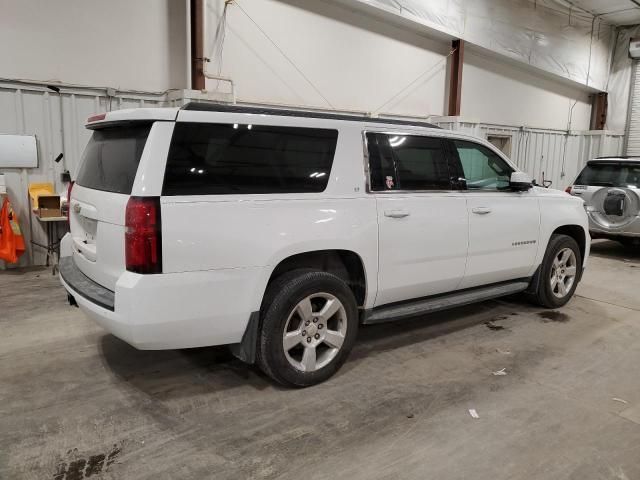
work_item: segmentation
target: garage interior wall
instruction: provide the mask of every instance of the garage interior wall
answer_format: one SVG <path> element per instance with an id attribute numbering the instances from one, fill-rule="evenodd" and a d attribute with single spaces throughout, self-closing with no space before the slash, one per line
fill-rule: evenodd
<path id="1" fill-rule="evenodd" d="M 122 90 L 161 91 L 173 88 L 187 88 L 186 0 L 112 0 L 107 2 L 96 0 L 20 0 L 0 0 L 0 58 L 2 62 L 0 77 L 8 79 L 25 79 L 95 86 L 107 86 Z"/>
<path id="2" fill-rule="evenodd" d="M 530 12 L 526 0 L 515 2 L 514 13 L 503 0 L 493 3 L 498 25 L 488 30 L 503 35 L 500 45 L 512 45 L 532 59 L 528 63 L 469 41 L 465 54 L 461 118 L 447 118 L 447 71 L 454 23 L 449 32 L 428 26 L 414 14 L 422 12 L 446 21 L 457 7 L 465 7 L 469 30 L 461 33 L 472 35 L 469 13 L 488 6 L 487 0 L 470 4 L 462 0 L 445 4 L 440 1 L 426 2 L 393 2 L 414 7 L 412 11 L 372 8 L 379 0 L 364 2 L 281 0 L 238 0 L 228 6 L 224 47 L 213 42 L 225 1 L 207 0 L 205 13 L 206 31 L 205 46 L 209 72 L 233 78 L 239 102 L 279 104 L 418 118 L 428 117 L 444 127 L 466 131 L 485 138 L 490 135 L 509 136 L 512 159 L 540 181 L 542 171 L 557 189 L 568 184 L 585 160 L 594 156 L 621 153 L 623 131 L 586 133 L 589 123 L 589 95 L 594 91 L 579 74 L 572 81 L 533 61 L 538 57 L 545 39 L 566 58 L 567 47 L 577 51 L 576 71 L 592 71 L 593 85 L 601 83 L 602 58 L 606 56 L 607 28 L 600 26 L 598 37 L 585 30 L 585 19 L 569 21 L 560 15 L 549 20 L 555 27 L 564 22 L 565 37 L 532 28 L 546 23 L 547 10 L 536 8 L 531 25 L 518 25 L 523 10 Z M 59 174 L 65 167 L 74 175 L 88 135 L 82 126 L 89 114 L 122 108 L 181 104 L 197 92 L 180 90 L 187 87 L 190 64 L 187 36 L 187 0 L 152 0 L 100 2 L 96 0 L 20 1 L 0 0 L 0 59 L 0 133 L 37 135 L 40 167 L 30 170 L 3 170 L 26 237 L 44 242 L 44 230 L 29 213 L 26 193 L 29 182 L 53 181 L 62 193 Z M 42 264 L 46 256 L 39 248 L 30 249 L 19 265 Z M 528 31 L 529 49 L 523 36 L 508 37 L 504 26 L 511 21 Z M 209 79 L 206 87 L 213 92 L 223 92 L 229 85 Z M 47 88 L 47 83 L 59 81 L 65 85 L 60 95 Z M 13 56 L 14 45 L 23 45 L 21 58 Z M 64 150 L 64 161 L 57 165 L 52 160 Z M 593 51 L 591 67 L 583 53 Z M 18 79 L 36 80 L 35 85 Z"/>
<path id="3" fill-rule="evenodd" d="M 239 100 L 257 103 L 270 103 L 328 108 L 350 111 L 373 112 L 381 108 L 383 112 L 422 116 L 427 112 L 441 114 L 445 106 L 446 60 L 450 48 L 448 40 L 427 37 L 328 2 L 305 2 L 303 7 L 285 1 L 259 0 L 230 4 L 227 10 L 226 35 L 221 55 L 216 55 L 215 32 L 223 9 L 224 1 L 208 0 L 206 15 L 206 54 L 210 56 L 209 71 L 233 78 Z M 386 105 L 381 105 L 398 93 L 407 84 L 419 77 L 414 86 Z M 207 80 L 207 88 L 215 89 L 219 83 L 214 80 Z M 278 46 L 271 43 L 264 33 Z"/>
<path id="4" fill-rule="evenodd" d="M 278 103 L 387 114 L 421 116 L 446 115 L 447 54 L 450 50 L 450 38 L 444 33 L 414 22 L 412 26 L 402 25 L 387 18 L 377 17 L 362 9 L 347 8 L 342 2 L 304 2 L 296 0 L 258 0 L 231 3 L 227 8 L 224 43 L 214 41 L 224 6 L 223 0 L 208 0 L 206 15 L 207 54 L 211 59 L 208 71 L 233 78 L 238 97 L 241 101 Z M 600 70 L 608 68 L 611 27 L 601 25 L 600 40 L 591 40 L 584 19 L 563 20 L 558 14 L 547 14 L 541 7 L 536 11 L 538 27 L 543 18 L 553 25 L 572 22 L 572 27 L 565 26 L 565 40 L 582 53 L 573 76 L 584 83 L 567 80 L 546 70 L 523 63 L 482 47 L 466 49 L 463 73 L 462 115 L 478 121 L 561 129 L 585 130 L 589 128 L 591 88 L 587 86 L 587 69 L 591 69 L 592 82 L 605 83 Z M 492 10 L 503 23 L 509 19 L 508 7 L 497 1 Z M 419 2 L 424 18 L 432 9 L 434 18 L 441 2 Z M 512 17 L 520 19 L 531 6 L 526 2 L 514 2 L 519 10 Z M 219 82 L 207 80 L 207 89 L 227 88 Z M 522 38 L 514 36 L 515 45 L 524 48 Z M 592 66 L 587 68 L 590 46 L 592 51 Z M 548 32 L 554 42 L 562 41 Z M 475 11 L 480 7 L 476 4 L 468 9 Z M 415 2 L 393 2 L 410 5 Z M 567 53 L 567 46 L 558 53 Z"/>

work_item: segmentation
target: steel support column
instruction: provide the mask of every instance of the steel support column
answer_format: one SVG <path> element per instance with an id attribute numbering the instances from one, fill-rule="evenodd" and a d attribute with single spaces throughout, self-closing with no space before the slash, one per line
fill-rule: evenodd
<path id="1" fill-rule="evenodd" d="M 464 41 L 460 39 L 452 41 L 452 47 L 453 53 L 451 54 L 449 78 L 449 97 L 448 116 L 459 116 L 461 109 L 462 77 L 464 50 Z"/>
<path id="2" fill-rule="evenodd" d="M 608 92 L 599 92 L 593 95 L 591 115 L 590 130 L 604 130 L 606 122 L 608 105 Z"/>
<path id="3" fill-rule="evenodd" d="M 205 78 L 204 74 L 205 68 L 204 45 L 204 0 L 190 0 L 190 16 L 191 38 L 191 88 L 194 90 L 205 90 Z"/>

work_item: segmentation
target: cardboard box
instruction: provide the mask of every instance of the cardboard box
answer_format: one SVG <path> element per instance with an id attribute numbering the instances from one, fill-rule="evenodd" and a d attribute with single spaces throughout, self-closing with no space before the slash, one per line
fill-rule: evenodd
<path id="1" fill-rule="evenodd" d="M 59 217 L 62 216 L 60 205 L 60 195 L 38 195 L 38 208 L 36 211 L 37 215 L 41 218 Z"/>
<path id="2" fill-rule="evenodd" d="M 31 199 L 31 204 L 33 209 L 37 212 L 40 206 L 38 200 L 39 196 L 44 195 L 55 195 L 53 183 L 30 183 L 28 188 Z"/>

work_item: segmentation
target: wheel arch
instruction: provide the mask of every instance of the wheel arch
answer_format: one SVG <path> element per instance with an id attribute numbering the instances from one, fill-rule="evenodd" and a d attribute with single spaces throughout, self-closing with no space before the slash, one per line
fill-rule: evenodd
<path id="1" fill-rule="evenodd" d="M 297 269 L 312 269 L 334 274 L 343 280 L 353 292 L 359 307 L 365 307 L 368 291 L 367 273 L 365 263 L 360 255 L 352 250 L 346 249 L 327 249 L 325 250 L 314 250 L 292 254 L 280 260 L 271 272 L 264 289 L 263 296 L 271 283 L 284 273 Z"/>
<path id="2" fill-rule="evenodd" d="M 558 227 L 553 231 L 551 235 L 557 234 L 561 234 L 566 235 L 574 239 L 579 246 L 582 260 L 584 262 L 586 253 L 587 241 L 587 235 L 582 226 L 574 224 L 569 224 L 567 225 L 563 225 Z"/>

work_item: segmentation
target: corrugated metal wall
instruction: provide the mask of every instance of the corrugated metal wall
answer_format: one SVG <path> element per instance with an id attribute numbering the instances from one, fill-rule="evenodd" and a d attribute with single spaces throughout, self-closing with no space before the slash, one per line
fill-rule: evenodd
<path id="1" fill-rule="evenodd" d="M 89 137 L 89 132 L 83 127 L 87 117 L 94 113 L 124 108 L 159 106 L 168 103 L 165 94 L 133 94 L 121 93 L 109 98 L 104 89 L 93 89 L 64 87 L 59 94 L 44 86 L 25 83 L 0 82 L 0 133 L 36 135 L 38 148 L 38 169 L 0 169 L 5 176 L 9 196 L 18 215 L 19 221 L 28 246 L 27 251 L 20 259 L 19 266 L 44 264 L 46 256 L 42 248 L 32 245 L 31 240 L 46 245 L 46 231 L 30 211 L 28 200 L 28 184 L 35 182 L 53 182 L 58 192 L 62 193 L 66 190 L 60 179 L 60 175 L 65 169 L 69 170 L 74 178 L 83 149 Z M 53 160 L 64 151 L 64 159 L 57 164 Z M 61 231 L 67 225 L 59 225 Z M 0 260 L 0 269 L 4 267 Z"/>
<path id="2" fill-rule="evenodd" d="M 625 150 L 626 155 L 635 156 L 640 156 L 640 61 L 634 60 L 631 68 L 632 72 L 629 95 L 630 97 L 627 125 L 627 136 Z"/>
<path id="3" fill-rule="evenodd" d="M 492 135 L 509 137 L 511 146 L 509 156 L 522 170 L 527 172 L 541 184 L 543 179 L 552 181 L 552 188 L 563 189 L 571 183 L 588 160 L 600 156 L 622 154 L 624 135 L 605 131 L 574 132 L 495 125 L 446 119 L 434 122 L 444 128 L 464 132 L 485 139 Z"/>
<path id="4" fill-rule="evenodd" d="M 58 192 L 63 193 L 64 187 L 59 175 L 67 168 L 74 179 L 82 152 L 90 134 L 84 127 L 86 118 L 95 113 L 125 108 L 168 106 L 179 106 L 190 100 L 229 100 L 229 96 L 187 91 L 179 91 L 164 93 L 118 93 L 110 97 L 103 88 L 64 87 L 59 94 L 43 85 L 15 82 L 0 81 L 0 133 L 35 135 L 38 141 L 39 166 L 35 169 L 0 169 L 5 175 L 9 192 L 29 247 L 27 252 L 20 260 L 19 266 L 44 264 L 45 252 L 40 248 L 31 244 L 31 239 L 41 244 L 46 243 L 45 231 L 30 211 L 27 192 L 28 185 L 33 182 L 53 182 Z M 490 135 L 506 136 L 510 138 L 510 157 L 524 170 L 541 182 L 543 173 L 546 180 L 552 180 L 554 188 L 563 188 L 571 182 L 588 159 L 598 156 L 622 153 L 623 136 L 606 132 L 592 132 L 570 133 L 554 130 L 534 129 L 467 122 L 443 116 L 437 123 L 444 128 L 462 131 L 485 139 Z M 64 160 L 56 164 L 53 160 L 64 151 Z M 0 260 L 0 269 L 5 267 Z"/>

